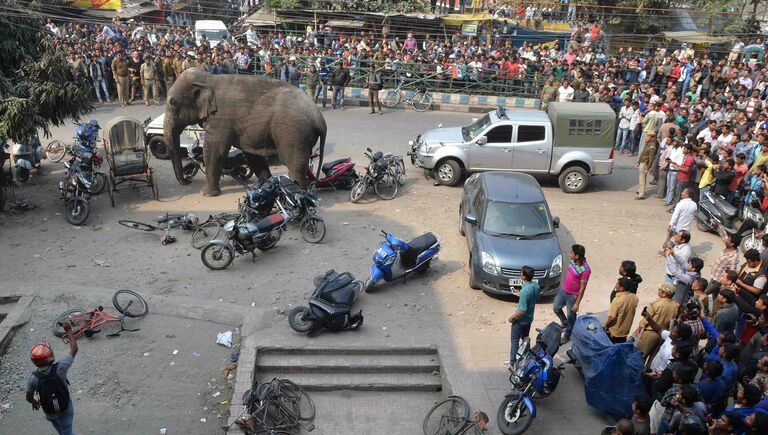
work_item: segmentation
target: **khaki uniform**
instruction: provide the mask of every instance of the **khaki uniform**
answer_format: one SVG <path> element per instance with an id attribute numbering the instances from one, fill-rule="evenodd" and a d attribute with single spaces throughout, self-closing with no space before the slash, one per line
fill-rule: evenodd
<path id="1" fill-rule="evenodd" d="M 158 85 L 157 74 L 153 64 L 145 63 L 141 65 L 140 72 L 141 81 L 143 85 L 143 95 L 145 103 L 148 105 L 150 93 L 152 94 L 152 99 L 154 102 L 158 102 Z"/>
<path id="2" fill-rule="evenodd" d="M 122 61 L 115 58 L 111 65 L 112 72 L 116 82 L 117 94 L 119 102 L 123 105 L 129 103 L 130 93 L 130 83 L 128 63 L 123 59 Z"/>
<path id="3" fill-rule="evenodd" d="M 636 294 L 626 291 L 616 292 L 615 299 L 611 302 L 608 313 L 608 318 L 615 318 L 616 322 L 607 330 L 612 338 L 625 338 L 629 335 L 634 318 L 636 309 L 638 304 L 638 298 Z"/>
<path id="4" fill-rule="evenodd" d="M 186 69 L 184 65 L 186 61 L 181 59 L 174 59 L 173 62 L 173 66 L 174 72 L 175 77 L 179 77 L 184 70 Z"/>
<path id="5" fill-rule="evenodd" d="M 656 323 L 664 329 L 668 329 L 671 322 L 675 317 L 679 308 L 679 304 L 671 299 L 659 298 L 647 307 L 648 312 Z M 638 349 L 643 353 L 645 359 L 648 360 L 655 352 L 658 347 L 661 343 L 661 337 L 650 327 L 645 319 L 641 319 L 639 327 L 642 331 L 637 344 Z"/>
<path id="6" fill-rule="evenodd" d="M 652 165 L 655 160 L 656 150 L 656 144 L 655 140 L 650 142 L 647 142 L 641 154 L 638 162 L 639 178 L 638 197 L 644 198 L 646 193 L 647 181 L 647 177 Z"/>
<path id="7" fill-rule="evenodd" d="M 164 60 L 162 64 L 162 68 L 163 72 L 165 87 L 165 93 L 167 97 L 168 92 L 173 84 L 175 80 L 176 73 L 175 72 L 174 66 L 171 60 Z"/>

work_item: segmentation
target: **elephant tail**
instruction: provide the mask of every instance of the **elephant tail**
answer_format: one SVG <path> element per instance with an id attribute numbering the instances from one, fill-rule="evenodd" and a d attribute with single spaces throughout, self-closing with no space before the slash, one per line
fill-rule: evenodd
<path id="1" fill-rule="evenodd" d="M 318 179 L 320 178 L 321 170 L 323 162 L 325 142 L 326 136 L 327 131 L 321 131 L 320 135 L 319 152 L 318 154 L 319 158 L 319 162 L 317 166 L 315 177 Z"/>

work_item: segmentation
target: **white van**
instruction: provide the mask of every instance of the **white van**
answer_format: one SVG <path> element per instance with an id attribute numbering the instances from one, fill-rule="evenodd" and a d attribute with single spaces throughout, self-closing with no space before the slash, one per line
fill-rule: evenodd
<path id="1" fill-rule="evenodd" d="M 220 42 L 228 37 L 228 30 L 225 24 L 219 20 L 199 20 L 195 22 L 195 39 L 198 46 L 200 46 L 203 35 L 206 37 L 212 48 Z"/>

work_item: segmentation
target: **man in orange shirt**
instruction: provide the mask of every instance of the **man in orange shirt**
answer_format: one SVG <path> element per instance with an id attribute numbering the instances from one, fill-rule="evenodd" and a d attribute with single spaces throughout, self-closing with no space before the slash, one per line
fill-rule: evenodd
<path id="1" fill-rule="evenodd" d="M 729 186 L 728 193 L 726 199 L 729 203 L 733 204 L 735 197 L 736 192 L 739 186 L 744 178 L 745 174 L 749 171 L 749 169 L 745 162 L 746 156 L 742 153 L 740 153 L 735 156 L 735 164 L 733 168 L 735 175 L 731 182 Z"/>

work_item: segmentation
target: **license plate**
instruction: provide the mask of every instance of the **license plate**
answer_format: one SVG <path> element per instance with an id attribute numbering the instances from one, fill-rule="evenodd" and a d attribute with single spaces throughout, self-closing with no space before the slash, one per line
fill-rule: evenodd
<path id="1" fill-rule="evenodd" d="M 522 286 L 524 283 L 522 279 L 510 279 L 509 282 L 510 287 L 522 287 Z M 532 281 L 537 283 L 538 281 L 539 280 L 535 279 Z"/>

